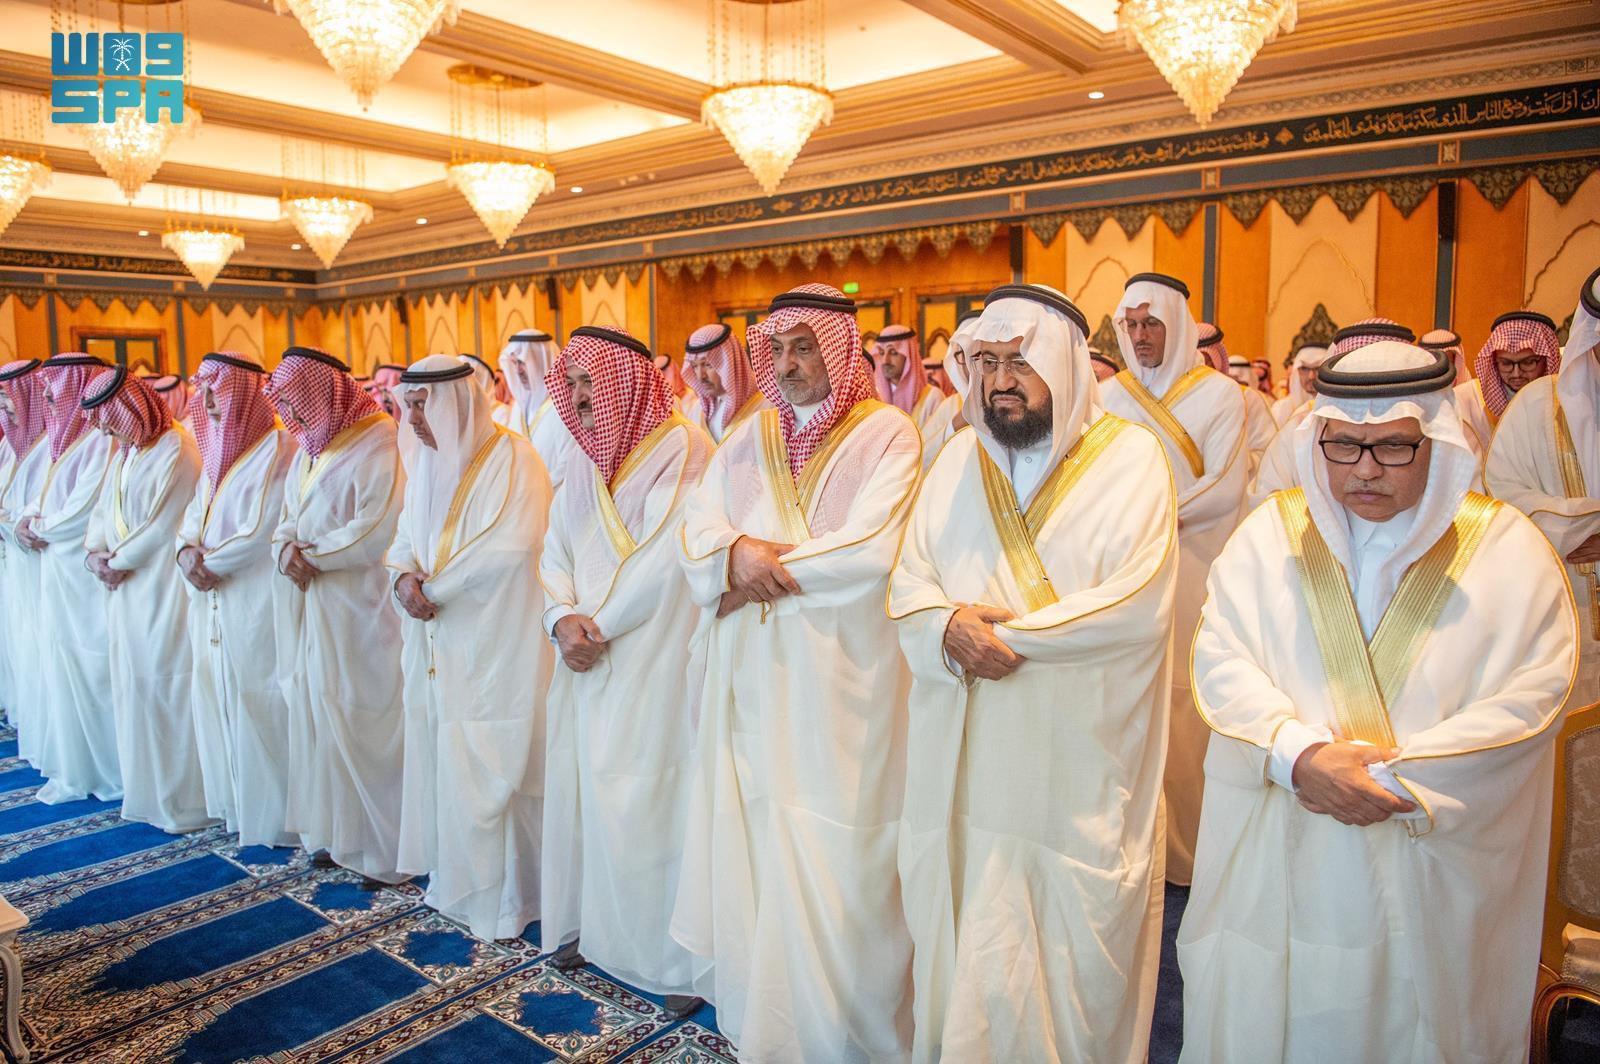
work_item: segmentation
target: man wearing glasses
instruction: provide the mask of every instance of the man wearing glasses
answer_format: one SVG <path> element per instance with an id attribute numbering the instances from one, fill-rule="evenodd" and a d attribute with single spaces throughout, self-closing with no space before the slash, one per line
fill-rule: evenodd
<path id="1" fill-rule="evenodd" d="M 1197 708 L 1211 729 L 1194 885 L 1177 944 L 1185 985 L 1184 1059 L 1198 1061 L 1514 1060 L 1525 1056 L 1541 920 L 1547 850 L 1555 728 L 1576 667 L 1576 619 L 1560 565 L 1531 521 L 1515 509 L 1469 490 L 1478 466 L 1449 397 L 1454 371 L 1447 355 L 1388 339 L 1331 359 L 1320 368 L 1313 411 L 1295 431 L 1301 487 L 1277 493 L 1245 520 L 1215 562 L 1191 661 Z"/>
<path id="2" fill-rule="evenodd" d="M 1545 315 L 1530 311 L 1512 311 L 1497 318 L 1474 363 L 1475 380 L 1465 382 L 1456 388 L 1457 404 L 1470 438 L 1478 441 L 1480 450 L 1486 453 L 1501 418 L 1514 396 L 1532 381 L 1544 376 L 1557 374 L 1561 364 L 1561 348 L 1554 322 Z"/>

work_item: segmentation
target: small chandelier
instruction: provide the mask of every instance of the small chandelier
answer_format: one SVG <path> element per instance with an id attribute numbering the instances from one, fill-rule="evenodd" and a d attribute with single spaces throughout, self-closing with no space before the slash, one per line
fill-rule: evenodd
<path id="1" fill-rule="evenodd" d="M 834 101 L 824 86 L 826 74 L 821 0 L 713 0 L 709 51 L 714 89 L 702 100 L 702 122 L 723 135 L 766 193 L 772 194 L 818 126 L 831 122 Z"/>
<path id="2" fill-rule="evenodd" d="M 170 225 L 162 235 L 162 246 L 173 251 L 204 289 L 208 289 L 234 253 L 245 247 L 243 237 L 236 229 Z"/>
<path id="3" fill-rule="evenodd" d="M 29 158 L 7 153 L 0 153 L 0 233 L 4 232 L 35 190 L 47 186 L 52 172 L 50 166 L 40 158 Z"/>
<path id="4" fill-rule="evenodd" d="M 542 91 L 535 96 L 540 83 L 467 64 L 450 67 L 453 149 L 446 176 L 450 186 L 460 191 L 501 249 L 539 197 L 555 189 L 555 174 L 546 163 L 509 158 L 511 146 L 531 145 L 540 156 L 547 147 L 547 124 Z"/>
<path id="5" fill-rule="evenodd" d="M 455 21 L 460 11 L 460 0 L 273 0 L 280 15 L 286 7 L 293 13 L 338 76 L 351 88 L 363 110 L 369 107 L 377 91 L 388 82 L 426 36 Z"/>
<path id="6" fill-rule="evenodd" d="M 163 110 L 157 123 L 148 123 L 141 108 L 119 109 L 114 123 L 94 123 L 77 126 L 86 140 L 88 149 L 102 170 L 119 186 L 130 205 L 140 189 L 158 172 L 173 141 L 180 135 L 191 136 L 202 120 L 199 109 L 186 100 L 182 123 L 172 123 L 168 113 Z"/>
<path id="7" fill-rule="evenodd" d="M 333 180 L 347 187 L 360 188 L 364 183 L 364 160 L 360 150 L 317 142 L 292 141 L 286 137 L 283 142 L 283 171 L 285 189 L 280 201 L 281 214 L 289 219 L 326 268 L 330 268 L 360 224 L 373 220 L 373 207 L 364 200 L 337 192 L 328 183 Z"/>
<path id="8" fill-rule="evenodd" d="M 1281 32 L 1292 33 L 1297 18 L 1296 0 L 1121 0 L 1117 20 L 1126 37 L 1145 51 L 1202 126 L 1206 126 L 1261 47 Z"/>

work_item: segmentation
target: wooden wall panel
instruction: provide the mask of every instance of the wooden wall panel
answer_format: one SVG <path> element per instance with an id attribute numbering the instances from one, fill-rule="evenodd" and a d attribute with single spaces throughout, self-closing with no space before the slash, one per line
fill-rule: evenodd
<path id="1" fill-rule="evenodd" d="M 1557 323 L 1565 323 L 1573 315 L 1582 283 L 1600 262 L 1600 171 L 1591 174 L 1564 207 L 1533 181 L 1527 187 L 1527 231 L 1522 306 L 1550 315 Z"/>
<path id="2" fill-rule="evenodd" d="M 1275 379 L 1281 375 L 1280 359 L 1266 353 L 1266 325 L 1269 296 L 1272 216 L 1264 210 L 1249 227 L 1243 226 L 1228 209 L 1219 211 L 1216 311 L 1217 324 L 1225 333 L 1225 345 L 1230 353 L 1253 359 L 1266 357 L 1273 365 Z"/>
<path id="3" fill-rule="evenodd" d="M 1048 245 L 1042 243 L 1032 231 L 1024 226 L 1024 280 L 1029 283 L 1046 285 L 1065 292 L 1067 285 L 1066 254 L 1066 241 L 1065 232 L 1069 227 L 1064 225 Z"/>
<path id="4" fill-rule="evenodd" d="M 1106 218 L 1091 240 L 1085 241 L 1074 225 L 1064 226 L 1067 294 L 1086 316 L 1092 336 L 1108 327 L 1122 296 L 1128 278 L 1133 274 L 1154 270 L 1156 221 L 1152 216 L 1130 239 L 1118 223 Z"/>
<path id="5" fill-rule="evenodd" d="M 100 328 L 111 330 L 134 330 L 159 332 L 162 336 L 162 371 L 173 372 L 177 369 L 176 302 L 169 302 L 164 309 L 158 310 L 148 302 L 137 302 L 135 309 L 130 309 L 119 300 L 112 302 L 104 312 L 90 300 L 84 299 L 72 310 L 60 297 L 53 296 L 57 318 L 57 341 L 62 351 L 74 350 L 73 329 Z"/>
<path id="6" fill-rule="evenodd" d="M 275 367 L 281 355 L 281 347 L 275 351 L 267 351 L 262 320 L 263 311 L 258 310 L 252 313 L 237 305 L 225 314 L 219 306 L 213 305 L 209 312 L 217 350 L 236 351 L 260 359 L 269 370 Z"/>
<path id="7" fill-rule="evenodd" d="M 1204 218 L 1198 213 L 1181 234 L 1174 233 L 1163 220 L 1157 218 L 1146 224 L 1153 230 L 1152 266 L 1154 270 L 1183 280 L 1190 289 L 1189 308 L 1196 321 L 1203 320 L 1204 293 L 1203 288 L 1205 260 Z"/>
<path id="8" fill-rule="evenodd" d="M 262 335 L 265 348 L 274 364 L 281 360 L 282 352 L 289 346 L 288 331 L 288 311 L 276 314 L 264 309 L 261 313 Z"/>
<path id="9" fill-rule="evenodd" d="M 654 266 L 648 266 L 639 276 L 637 282 L 623 278 L 625 288 L 624 297 L 625 310 L 623 327 L 632 335 L 649 345 L 651 338 L 651 288 Z"/>
<path id="10" fill-rule="evenodd" d="M 417 332 L 416 323 L 419 318 L 422 324 L 419 358 L 434 354 L 458 354 L 468 349 L 462 346 L 459 315 L 457 311 L 460 299 L 452 295 L 449 299 L 425 299 L 420 302 L 420 312 L 413 320 L 413 332 Z M 470 331 L 470 317 L 467 324 Z"/>
<path id="11" fill-rule="evenodd" d="M 1370 200 L 1354 220 L 1349 220 L 1329 198 L 1321 198 L 1298 225 L 1275 203 L 1269 203 L 1263 213 L 1271 212 L 1269 300 L 1266 315 L 1265 357 L 1280 366 L 1291 353 L 1292 341 L 1320 302 L 1336 325 L 1343 325 L 1375 314 L 1378 207 Z"/>
<path id="12" fill-rule="evenodd" d="M 1452 327 L 1462 338 L 1467 352 L 1474 355 L 1486 338 L 1492 322 L 1499 314 L 1521 307 L 1525 272 L 1526 238 L 1518 238 L 1527 231 L 1529 184 L 1524 184 L 1498 212 L 1467 180 L 1458 184 L 1458 220 L 1454 278 L 1454 319 Z"/>
<path id="13" fill-rule="evenodd" d="M 1438 252 L 1437 193 L 1436 189 L 1406 218 L 1382 192 L 1375 194 L 1372 203 L 1377 205 L 1376 314 L 1393 319 L 1413 329 L 1419 336 L 1435 327 L 1435 282 Z"/>
<path id="14" fill-rule="evenodd" d="M 18 341 L 16 331 L 16 310 L 22 306 L 19 300 L 14 297 L 2 297 L 0 301 L 0 363 L 13 361 L 21 357 L 18 353 Z"/>

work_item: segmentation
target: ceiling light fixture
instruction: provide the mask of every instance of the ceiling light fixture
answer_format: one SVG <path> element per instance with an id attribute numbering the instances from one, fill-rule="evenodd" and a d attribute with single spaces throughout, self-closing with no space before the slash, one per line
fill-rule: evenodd
<path id="1" fill-rule="evenodd" d="M 141 237 L 147 237 L 150 235 L 150 231 L 146 229 L 138 230 L 137 235 Z"/>
<path id="2" fill-rule="evenodd" d="M 817 127 L 831 122 L 834 100 L 825 87 L 826 75 L 822 0 L 712 0 L 709 51 L 714 89 L 702 101 L 702 123 L 722 133 L 766 193 L 773 193 Z"/>
<path id="3" fill-rule="evenodd" d="M 130 205 L 140 190 L 159 170 L 171 145 L 180 135 L 192 137 L 201 122 L 200 110 L 186 101 L 182 123 L 173 123 L 168 113 L 163 110 L 157 123 L 146 122 L 142 107 L 118 110 L 115 122 L 74 126 L 84 138 L 89 151 L 106 175 L 116 183 Z"/>
<path id="4" fill-rule="evenodd" d="M 175 253 L 204 289 L 208 289 L 234 253 L 245 247 L 242 235 L 236 230 L 224 228 L 175 226 L 167 229 L 162 236 L 162 245 Z"/>
<path id="5" fill-rule="evenodd" d="M 579 185 L 575 185 L 570 188 L 570 192 L 574 194 L 581 194 L 584 190 L 583 186 Z"/>
<path id="6" fill-rule="evenodd" d="M 1106 94 L 1102 91 L 1099 90 L 1089 91 L 1088 96 L 1089 100 L 1099 100 L 1104 99 Z"/>
<path id="7" fill-rule="evenodd" d="M 420 217 L 416 219 L 415 224 L 420 225 L 427 225 L 429 220 L 425 217 Z"/>
<path id="8" fill-rule="evenodd" d="M 424 37 L 455 21 L 460 11 L 460 0 L 273 0 L 279 14 L 286 8 L 291 11 L 338 76 L 351 88 L 362 108 L 367 110 L 379 88 L 389 82 Z"/>
<path id="9" fill-rule="evenodd" d="M 35 190 L 48 186 L 52 172 L 50 166 L 41 158 L 32 158 L 14 154 L 0 154 L 0 233 L 4 233 Z"/>
<path id="10" fill-rule="evenodd" d="M 300 243 L 291 243 L 291 250 L 299 251 L 303 249 L 303 245 Z"/>
<path id="11" fill-rule="evenodd" d="M 1289 33 L 1296 27 L 1297 0 L 1122 0 L 1118 8 L 1118 23 L 1130 45 L 1142 48 L 1202 126 L 1206 126 L 1259 50 L 1280 32 Z"/>
<path id="12" fill-rule="evenodd" d="M 467 64 L 450 67 L 452 159 L 447 169 L 447 182 L 462 194 L 501 249 L 538 198 L 556 188 L 555 174 L 544 161 L 532 162 L 513 157 L 513 146 L 542 156 L 547 148 L 547 120 L 543 88 L 541 83 Z"/>
<path id="13" fill-rule="evenodd" d="M 282 143 L 285 189 L 279 204 L 282 214 L 289 219 L 326 268 L 330 268 L 359 225 L 373 219 L 373 209 L 370 203 L 335 190 L 332 181 L 346 187 L 361 188 L 364 183 L 364 159 L 359 149 L 286 139 Z"/>

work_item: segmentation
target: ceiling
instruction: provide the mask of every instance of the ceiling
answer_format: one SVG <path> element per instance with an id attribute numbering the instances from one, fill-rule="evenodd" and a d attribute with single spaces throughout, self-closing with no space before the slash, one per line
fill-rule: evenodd
<path id="1" fill-rule="evenodd" d="M 705 0 L 592 0 L 586 3 L 465 0 L 459 21 L 427 39 L 365 111 L 327 65 L 292 14 L 276 14 L 269 0 L 187 0 L 191 96 L 205 115 L 198 130 L 174 143 L 159 174 L 130 207 L 69 127 L 45 125 L 45 149 L 56 179 L 24 208 L 0 244 L 163 256 L 158 232 L 183 189 L 228 192 L 220 203 L 247 238 L 236 262 L 317 268 L 317 261 L 277 210 L 285 135 L 362 149 L 361 192 L 376 214 L 345 248 L 340 264 L 485 239 L 482 227 L 443 177 L 450 150 L 449 66 L 470 62 L 543 82 L 557 190 L 534 205 L 521 231 L 554 228 L 585 220 L 752 196 L 758 188 L 721 137 L 697 121 L 708 72 Z M 813 138 L 783 186 L 785 190 L 923 168 L 938 154 L 959 151 L 967 161 L 1013 156 L 1020 138 L 1087 136 L 1130 138 L 1142 127 L 1186 122 L 1186 112 L 1144 54 L 1129 50 L 1116 30 L 1116 0 L 834 0 L 826 16 L 827 82 L 835 97 L 835 119 Z M 1300 0 L 1299 28 L 1265 48 L 1229 99 L 1235 109 L 1310 91 L 1385 93 L 1400 76 L 1470 74 L 1488 62 L 1522 61 L 1534 54 L 1592 54 L 1600 36 L 1600 6 L 1590 0 Z M 48 0 L 0 0 L 0 92 L 48 92 L 51 7 Z M 129 28 L 139 28 L 145 9 L 129 6 Z"/>

